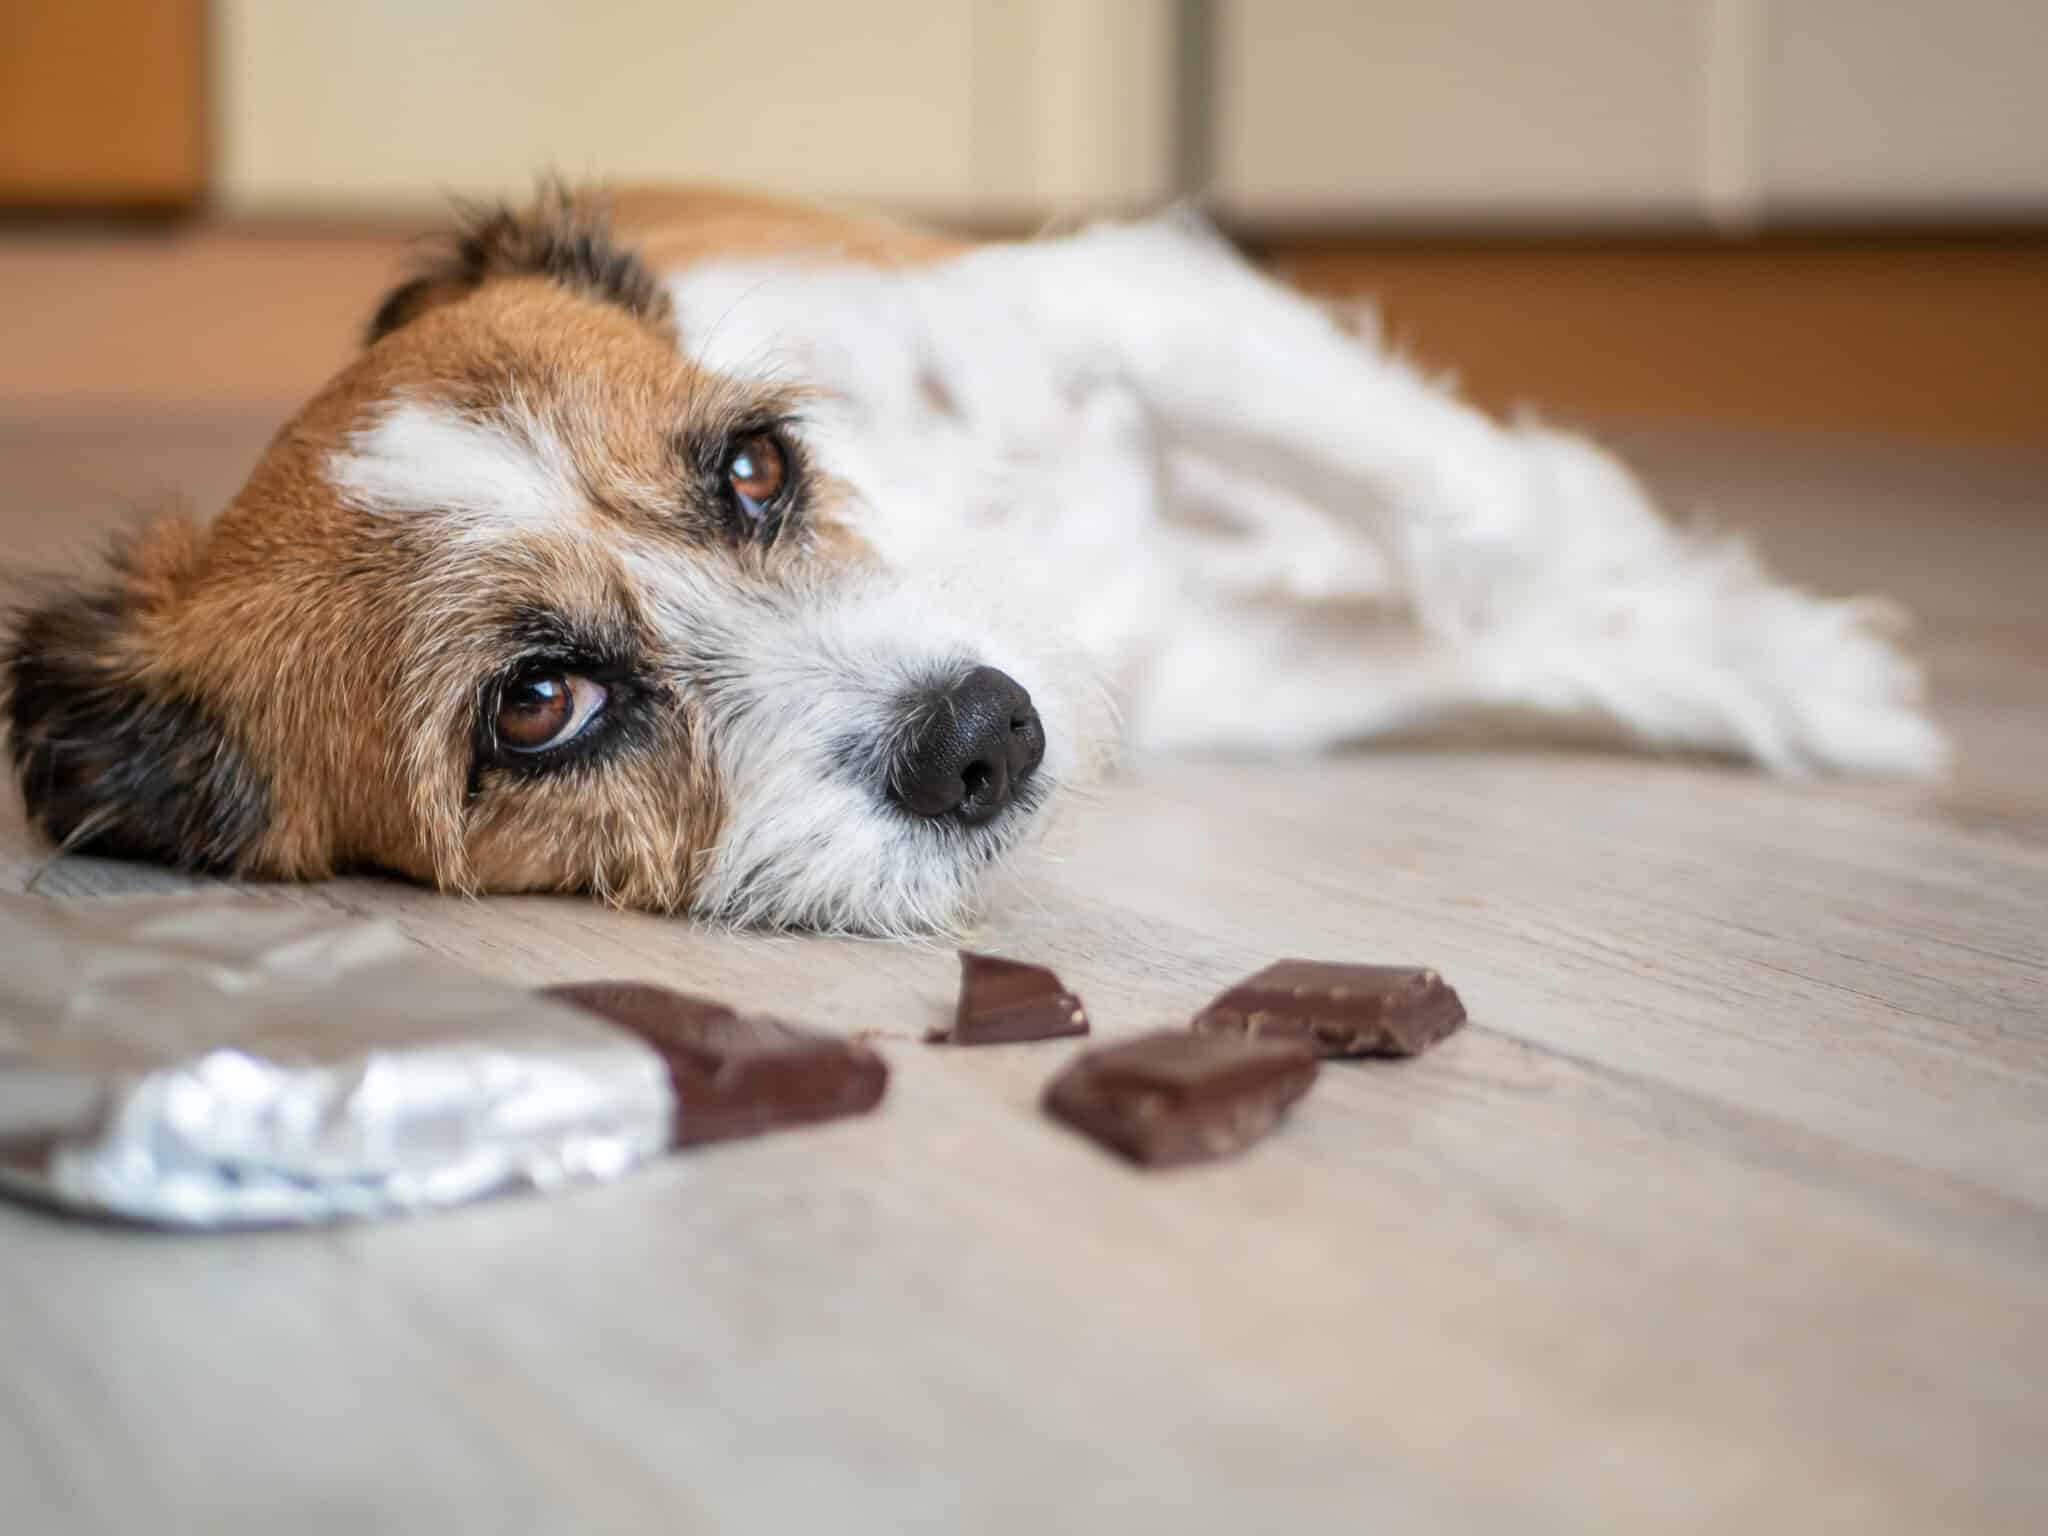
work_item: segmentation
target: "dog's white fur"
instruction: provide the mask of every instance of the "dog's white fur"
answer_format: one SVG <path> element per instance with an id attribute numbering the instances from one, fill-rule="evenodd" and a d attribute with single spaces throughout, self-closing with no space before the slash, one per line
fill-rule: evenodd
<path id="1" fill-rule="evenodd" d="M 1674 531 L 1617 461 L 1584 439 L 1530 425 L 1502 427 L 1248 266 L 1195 223 L 1173 218 L 976 251 L 944 266 L 907 271 L 744 264 L 694 268 L 670 280 L 684 346 L 713 370 L 814 386 L 824 394 L 813 437 L 820 460 L 861 492 L 865 532 L 892 565 L 964 586 L 994 571 L 985 602 L 1037 633 L 1064 635 L 1092 658 L 1121 699 L 1129 740 L 1142 747 L 1316 747 L 1473 712 L 1536 712 L 1564 723 L 1610 726 L 1645 744 L 1748 755 L 1779 771 L 1931 773 L 1944 762 L 1943 741 L 1920 708 L 1918 671 L 1893 644 L 1882 604 L 1816 600 L 1773 582 L 1739 543 Z"/>
<path id="2" fill-rule="evenodd" d="M 1016 641 L 945 601 L 946 592 L 898 572 L 819 573 L 767 590 L 707 581 L 695 563 L 652 545 L 630 551 L 627 566 L 663 633 L 676 638 L 670 681 L 697 699 L 713 728 L 726 808 L 725 834 L 702 863 L 693 907 L 699 914 L 742 925 L 901 935 L 955 928 L 970 907 L 981 875 L 1009 850 L 1053 791 L 1094 769 L 1082 756 L 1104 733 L 1107 716 L 1090 694 L 1086 664 L 1062 667 L 1046 650 Z M 1008 814 L 986 827 L 963 828 L 910 816 L 887 803 L 886 772 L 907 731 L 900 704 L 920 690 L 943 686 L 993 657 L 1033 695 L 1050 722 L 1045 760 Z"/>
<path id="3" fill-rule="evenodd" d="M 1014 844 L 1028 813 L 970 831 L 920 822 L 887 803 L 883 781 L 902 698 L 981 663 L 1009 671 L 1036 699 L 1050 743 L 1031 800 L 1088 774 L 1119 741 L 1142 748 L 1313 748 L 1463 716 L 1499 714 L 1608 728 L 1647 745 L 1747 755 L 1776 770 L 1930 773 L 1943 763 L 1943 740 L 1920 709 L 1918 672 L 1893 644 L 1880 605 L 1817 600 L 1772 581 L 1740 543 L 1674 531 L 1618 462 L 1584 439 L 1529 425 L 1502 427 L 1248 266 L 1195 222 L 1177 217 L 974 251 L 913 269 L 736 260 L 664 274 L 681 348 L 711 373 L 806 395 L 806 454 L 852 491 L 851 521 L 880 563 L 817 567 L 779 584 L 733 584 L 679 552 L 647 544 L 613 552 L 671 646 L 662 664 L 712 721 L 727 817 L 695 884 L 697 912 L 744 922 L 897 933 L 956 925 L 983 870 Z M 458 543 L 573 521 L 576 496 L 547 422 L 475 424 L 399 404 L 329 465 L 336 488 L 370 511 L 434 507 Z"/>
<path id="4" fill-rule="evenodd" d="M 531 413 L 479 421 L 438 405 L 400 398 L 379 413 L 375 421 L 356 433 L 349 449 L 332 457 L 326 473 L 340 495 L 362 510 L 383 515 L 437 519 L 446 538 L 457 544 L 477 544 L 575 525 L 582 500 L 571 458 L 547 423 Z"/>

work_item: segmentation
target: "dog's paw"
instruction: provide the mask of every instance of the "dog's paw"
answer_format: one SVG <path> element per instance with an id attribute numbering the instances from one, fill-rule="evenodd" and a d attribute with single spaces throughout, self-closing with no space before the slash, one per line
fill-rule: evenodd
<path id="1" fill-rule="evenodd" d="M 1675 537 L 1652 542 L 1615 568 L 1542 586 L 1508 621 L 1485 634 L 1471 656 L 1487 698 L 1552 714 L 1604 721 L 1646 745 L 1739 755 L 1787 776 L 1821 773 L 1934 776 L 1948 763 L 1948 745 L 1924 707 L 1921 669 L 1901 647 L 1904 613 L 1878 600 L 1821 600 L 1772 580 L 1740 540 Z"/>
<path id="2" fill-rule="evenodd" d="M 1751 615 L 1755 622 L 1741 634 L 1749 683 L 1768 705 L 1770 724 L 1750 746 L 1762 760 L 1780 771 L 1935 777 L 1948 769 L 1949 743 L 1926 709 L 1923 669 L 1900 645 L 1909 624 L 1904 610 L 1881 600 L 1820 601 L 1786 589 L 1773 589 L 1762 595 L 1770 611 Z"/>

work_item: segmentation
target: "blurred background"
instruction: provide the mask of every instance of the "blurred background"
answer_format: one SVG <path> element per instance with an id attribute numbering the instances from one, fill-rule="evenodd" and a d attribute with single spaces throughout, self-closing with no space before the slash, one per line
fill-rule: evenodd
<path id="1" fill-rule="evenodd" d="M 1278 269 L 1312 289 L 1377 294 L 1394 340 L 1495 406 L 1616 422 L 1679 420 L 1997 444 L 2048 442 L 2048 2 L 2032 0 L 581 0 L 0 0 L 0 405 L 105 399 L 279 400 L 308 391 L 345 356 L 362 319 L 449 194 L 520 194 L 536 173 L 733 180 L 804 196 L 860 202 L 994 234 L 1193 196 Z"/>

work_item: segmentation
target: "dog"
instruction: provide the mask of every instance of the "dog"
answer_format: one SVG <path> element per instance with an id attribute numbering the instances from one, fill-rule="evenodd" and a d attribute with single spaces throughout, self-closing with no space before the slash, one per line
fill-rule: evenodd
<path id="1" fill-rule="evenodd" d="M 289 881 L 372 867 L 458 892 L 561 891 L 737 924 L 898 935 L 957 928 L 982 882 L 1063 790 L 1099 772 L 1118 748 L 1309 750 L 1468 717 L 1601 727 L 1647 747 L 1740 755 L 1779 772 L 1932 773 L 1945 753 L 1883 604 L 1818 600 L 1772 581 L 1742 545 L 1672 528 L 1616 460 L 1580 436 L 1488 419 L 1334 314 L 1261 275 L 1195 218 L 1179 214 L 994 244 L 722 190 L 589 186 L 470 216 L 375 313 L 364 350 L 278 432 L 237 498 L 208 523 L 167 518 L 131 537 L 101 575 L 24 607 L 1 655 L 13 762 L 31 822 L 58 847 Z"/>

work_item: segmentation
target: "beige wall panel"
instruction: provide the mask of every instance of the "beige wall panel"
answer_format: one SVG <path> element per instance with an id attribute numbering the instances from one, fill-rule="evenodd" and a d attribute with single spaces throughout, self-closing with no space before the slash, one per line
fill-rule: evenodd
<path id="1" fill-rule="evenodd" d="M 1283 218 L 1449 218 L 1455 221 L 1696 215 L 1700 207 L 1711 5 L 1699 0 L 1218 0 L 1216 192 L 1232 213 Z"/>
<path id="2" fill-rule="evenodd" d="M 978 187 L 984 198 L 1049 215 L 1080 208 L 1156 205 L 1172 193 L 1172 112 L 1175 0 L 975 0 L 980 77 L 976 105 Z"/>
<path id="3" fill-rule="evenodd" d="M 1776 0 L 1765 7 L 1761 74 L 1761 175 L 1766 205 L 1775 216 L 1997 214 L 2048 211 L 2048 0 Z"/>
<path id="4" fill-rule="evenodd" d="M 952 214 L 1003 216 L 1155 200 L 1166 192 L 1171 0 L 1048 0 L 1044 5 L 1012 0 L 581 0 L 219 0 L 221 201 L 238 212 L 407 210 L 458 193 L 515 193 L 548 168 L 572 176 L 720 178 L 798 195 Z"/>
<path id="5" fill-rule="evenodd" d="M 973 7 L 914 0 L 688 0 L 684 3 L 579 0 L 219 0 L 221 196 L 230 208 L 361 207 L 429 202 L 445 192 L 516 192 L 539 170 L 635 177 L 716 176 L 795 193 L 917 205 L 953 202 L 972 190 Z"/>

